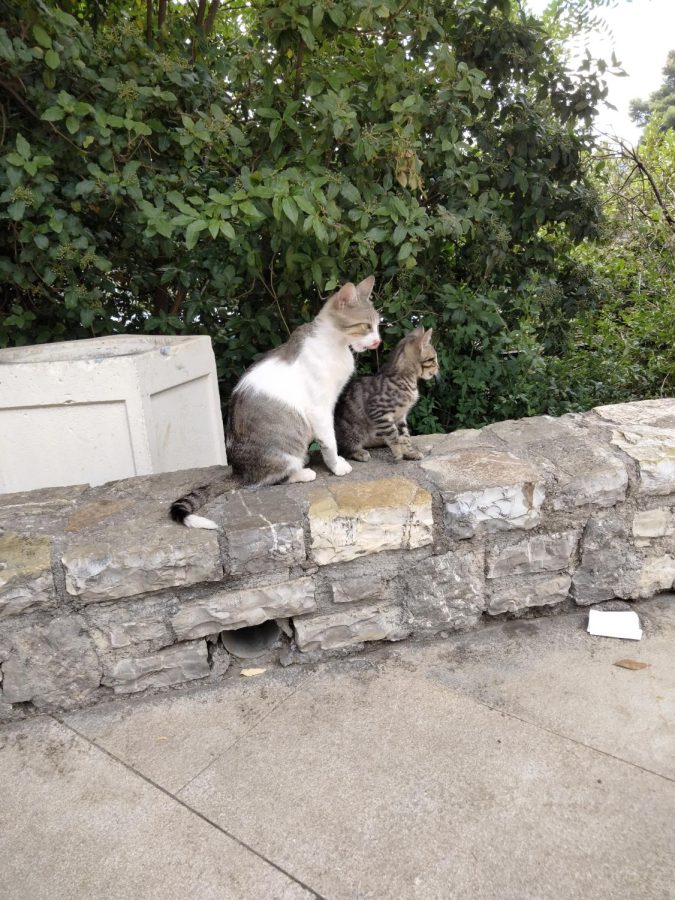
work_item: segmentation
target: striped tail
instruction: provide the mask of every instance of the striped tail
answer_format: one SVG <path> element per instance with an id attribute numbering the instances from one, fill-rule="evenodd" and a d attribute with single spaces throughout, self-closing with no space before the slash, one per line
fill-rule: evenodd
<path id="1" fill-rule="evenodd" d="M 212 520 L 193 514 L 212 498 L 229 489 L 225 485 L 219 491 L 220 485 L 205 485 L 195 489 L 173 502 L 170 508 L 170 516 L 176 522 L 190 528 L 213 529 L 218 529 L 218 525 Z"/>

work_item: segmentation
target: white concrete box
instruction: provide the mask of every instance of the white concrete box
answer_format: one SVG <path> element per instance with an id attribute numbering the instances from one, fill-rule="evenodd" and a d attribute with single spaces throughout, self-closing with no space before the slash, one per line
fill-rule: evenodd
<path id="1" fill-rule="evenodd" d="M 209 336 L 113 336 L 0 350 L 0 494 L 48 487 L 88 483 L 95 485 L 115 479 L 226 463 L 226 458 L 214 354 Z"/>

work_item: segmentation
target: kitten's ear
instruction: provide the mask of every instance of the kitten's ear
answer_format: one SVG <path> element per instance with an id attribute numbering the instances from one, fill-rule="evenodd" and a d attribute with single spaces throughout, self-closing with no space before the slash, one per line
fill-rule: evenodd
<path id="1" fill-rule="evenodd" d="M 424 343 L 429 344 L 430 346 L 433 332 L 433 328 L 429 328 L 425 333 L 424 338 Z"/>
<path id="2" fill-rule="evenodd" d="M 364 304 L 368 302 L 372 293 L 375 282 L 373 274 L 362 281 L 356 286 L 356 290 L 360 304 Z"/>
<path id="3" fill-rule="evenodd" d="M 340 288 L 340 290 L 330 299 L 337 310 L 342 310 L 348 307 L 356 306 L 359 302 L 358 289 L 353 283 L 349 282 Z"/>
<path id="4" fill-rule="evenodd" d="M 415 341 L 420 343 L 424 343 L 424 326 L 418 326 L 410 333 L 409 337 Z"/>

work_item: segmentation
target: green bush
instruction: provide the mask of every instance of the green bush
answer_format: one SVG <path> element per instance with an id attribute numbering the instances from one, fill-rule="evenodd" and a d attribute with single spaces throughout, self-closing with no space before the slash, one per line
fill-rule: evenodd
<path id="1" fill-rule="evenodd" d="M 389 346 L 418 321 L 434 327 L 444 376 L 419 405 L 416 424 L 428 430 L 480 424 L 496 418 L 538 411 L 544 401 L 529 394 L 543 372 L 545 343 L 535 323 L 569 320 L 563 277 L 570 248 L 595 230 L 599 215 L 597 191 L 584 174 L 583 158 L 594 108 L 606 90 L 593 72 L 573 77 L 561 63 L 557 47 L 537 23 L 504 0 L 370 4 L 359 0 L 261 0 L 234 12 L 219 11 L 210 37 L 186 4 L 170 4 L 168 19 L 158 31 L 139 3 L 117 3 L 102 20 L 102 4 L 72 4 L 97 30 L 53 5 L 35 4 L 33 15 L 18 14 L 0 29 L 3 142 L 0 178 L 0 346 L 124 332 L 209 333 L 214 339 L 224 399 L 247 364 L 317 310 L 323 297 L 341 281 L 375 272 Z"/>

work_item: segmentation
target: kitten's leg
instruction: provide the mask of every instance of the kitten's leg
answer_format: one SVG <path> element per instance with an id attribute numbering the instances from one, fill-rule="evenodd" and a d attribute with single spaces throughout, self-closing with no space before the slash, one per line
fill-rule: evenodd
<path id="1" fill-rule="evenodd" d="M 332 413 L 327 416 L 318 415 L 310 421 L 315 439 L 320 443 L 322 456 L 326 465 L 335 476 L 347 475 L 353 468 L 338 454 Z"/>
<path id="2" fill-rule="evenodd" d="M 423 458 L 423 454 L 415 449 L 412 444 L 410 438 L 410 433 L 406 421 L 402 420 L 398 425 L 399 440 L 403 447 L 403 458 L 407 460 L 419 460 Z"/>
<path id="3" fill-rule="evenodd" d="M 350 458 L 360 462 L 364 462 L 369 460 L 371 455 L 368 451 L 362 448 L 359 448 L 351 451 L 347 454 Z"/>
<path id="4" fill-rule="evenodd" d="M 376 438 L 386 444 L 391 450 L 396 462 L 403 460 L 404 449 L 400 440 L 398 428 L 391 418 L 391 413 L 374 421 L 374 429 Z"/>

